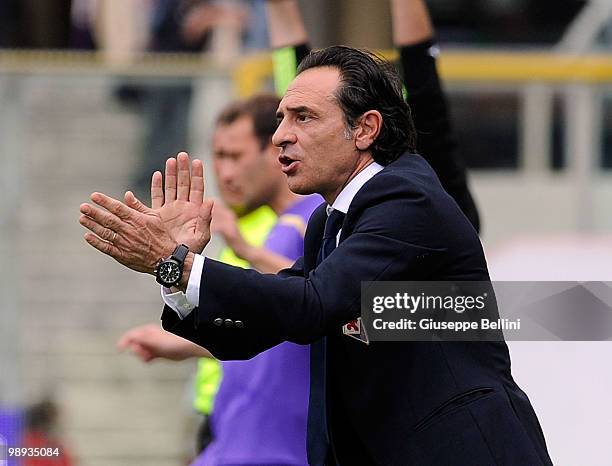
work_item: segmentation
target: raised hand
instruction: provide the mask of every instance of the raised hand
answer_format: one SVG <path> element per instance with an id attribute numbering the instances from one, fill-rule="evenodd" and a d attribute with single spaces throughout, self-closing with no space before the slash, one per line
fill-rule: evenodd
<path id="1" fill-rule="evenodd" d="M 160 258 L 168 257 L 176 247 L 177 243 L 166 229 L 160 215 L 137 200 L 129 190 L 125 195 L 126 203 L 134 207 L 127 205 L 102 193 L 92 193 L 91 198 L 93 204 L 85 203 L 80 206 L 81 215 L 78 222 L 91 231 L 85 234 L 85 239 L 89 244 L 103 253 L 112 257 L 120 263 L 135 271 L 152 274 Z"/>
<path id="2" fill-rule="evenodd" d="M 153 274 L 156 266 L 160 259 L 168 257 L 179 243 L 187 245 L 192 252 L 201 252 L 210 239 L 210 226 L 213 202 L 203 199 L 204 187 L 203 168 L 200 161 L 194 161 L 193 172 L 193 181 L 189 171 L 189 161 L 187 153 L 180 153 L 176 159 L 170 159 L 167 163 L 165 192 L 161 187 L 161 173 L 156 173 L 153 178 L 152 188 L 153 208 L 147 207 L 129 191 L 125 193 L 125 204 L 102 193 L 93 193 L 91 197 L 93 204 L 85 203 L 80 206 L 80 223 L 91 231 L 85 234 L 85 240 L 93 247 L 110 256 L 127 267 L 136 271 Z M 187 258 L 185 272 L 190 270 Z"/>
<path id="3" fill-rule="evenodd" d="M 213 201 L 204 198 L 204 190 L 205 186 L 203 166 L 200 160 L 193 160 L 190 174 L 189 157 L 185 152 L 180 152 L 176 159 L 172 158 L 167 160 L 165 170 L 165 190 L 163 186 L 162 174 L 158 171 L 153 174 L 151 186 L 151 194 L 152 208 L 160 217 L 163 222 L 164 227 L 177 243 L 184 244 L 194 253 L 201 253 L 210 240 L 210 226 Z"/>

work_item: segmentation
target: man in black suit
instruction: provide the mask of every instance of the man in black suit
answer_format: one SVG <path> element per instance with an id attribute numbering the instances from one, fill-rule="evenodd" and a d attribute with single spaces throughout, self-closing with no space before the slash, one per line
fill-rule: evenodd
<path id="1" fill-rule="evenodd" d="M 409 109 L 402 98 L 399 78 L 391 66 L 367 52 L 337 46 L 314 52 L 301 63 L 298 74 L 282 100 L 278 112 L 279 126 L 272 141 L 281 148 L 279 159 L 292 191 L 303 194 L 319 192 L 326 201 L 309 220 L 305 241 L 305 254 L 292 268 L 271 276 L 235 268 L 196 254 L 208 243 L 211 202 L 203 199 L 202 165 L 194 161 L 190 178 L 187 154 L 178 154 L 178 172 L 167 175 L 164 210 L 152 211 L 126 192 L 125 205 L 97 192 L 91 196 L 96 205 L 82 204 L 81 223 L 93 232 L 85 234 L 88 243 L 132 269 L 152 274 L 160 258 L 168 257 L 178 243 L 184 242 L 191 251 L 184 257 L 175 251 L 172 261 L 184 264 L 173 285 L 188 298 L 184 309 L 163 309 L 163 328 L 205 347 L 220 359 L 247 359 L 283 341 L 312 344 L 308 445 L 309 460 L 312 465 L 551 465 L 539 424 L 528 399 L 511 378 L 509 356 L 504 342 L 362 342 L 342 334 L 342 327 L 360 316 L 360 282 L 393 280 L 486 281 L 490 278 L 477 233 L 449 195 L 444 191 L 430 166 L 414 150 L 414 131 Z M 193 204 L 190 218 L 185 205 Z"/>

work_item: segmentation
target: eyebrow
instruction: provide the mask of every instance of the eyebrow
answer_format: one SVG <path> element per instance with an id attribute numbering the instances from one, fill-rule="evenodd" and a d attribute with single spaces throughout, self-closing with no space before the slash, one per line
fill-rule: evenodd
<path id="1" fill-rule="evenodd" d="M 297 106 L 295 107 L 287 107 L 287 112 L 294 113 L 316 113 L 314 110 L 306 106 Z M 280 110 L 278 110 L 275 117 L 280 118 L 284 117 L 284 112 Z"/>

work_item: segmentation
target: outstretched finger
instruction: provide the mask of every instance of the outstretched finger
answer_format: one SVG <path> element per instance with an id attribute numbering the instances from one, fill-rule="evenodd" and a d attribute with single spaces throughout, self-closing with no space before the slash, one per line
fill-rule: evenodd
<path id="1" fill-rule="evenodd" d="M 99 237 L 92 233 L 88 232 L 84 235 L 84 239 L 93 247 L 103 253 L 118 260 L 121 254 L 118 248 L 112 244 L 108 242 L 103 240 Z"/>
<path id="2" fill-rule="evenodd" d="M 196 204 L 200 204 L 203 202 L 204 192 L 204 182 L 203 165 L 201 161 L 195 158 L 192 163 L 192 171 L 190 191 L 189 197 L 189 201 Z"/>
<path id="3" fill-rule="evenodd" d="M 210 226 L 212 219 L 213 210 L 216 205 L 214 199 L 205 199 L 203 204 L 200 208 L 200 215 L 202 219 L 206 222 L 208 226 Z"/>
<path id="4" fill-rule="evenodd" d="M 87 216 L 82 214 L 79 219 L 79 223 L 83 226 L 91 231 L 100 238 L 106 241 L 111 242 L 118 236 L 113 230 L 104 227 L 99 224 L 91 218 Z"/>
<path id="5" fill-rule="evenodd" d="M 114 215 L 120 219 L 125 220 L 130 219 L 134 217 L 134 210 L 129 207 L 121 202 L 102 193 L 96 193 L 91 194 L 91 200 L 96 204 L 104 208 Z"/>
<path id="6" fill-rule="evenodd" d="M 112 213 L 100 208 L 90 204 L 85 203 L 80 205 L 80 212 L 84 215 L 90 218 L 98 224 L 102 226 L 110 229 L 114 231 L 119 231 L 123 223 L 121 219 Z"/>
<path id="7" fill-rule="evenodd" d="M 147 213 L 151 211 L 151 209 L 135 197 L 132 191 L 127 191 L 124 196 L 125 201 L 128 206 L 142 213 Z"/>
<path id="8" fill-rule="evenodd" d="M 189 159 L 188 154 L 184 152 L 180 152 L 177 156 L 177 170 L 178 174 L 177 179 L 177 200 L 189 201 L 190 183 L 190 176 Z"/>
<path id="9" fill-rule="evenodd" d="M 168 203 L 176 200 L 177 188 L 177 162 L 175 158 L 170 158 L 166 161 L 165 172 L 165 202 Z"/>
<path id="10" fill-rule="evenodd" d="M 162 207 L 164 203 L 163 179 L 162 174 L 159 170 L 153 173 L 151 181 L 151 201 L 153 209 L 158 209 Z"/>

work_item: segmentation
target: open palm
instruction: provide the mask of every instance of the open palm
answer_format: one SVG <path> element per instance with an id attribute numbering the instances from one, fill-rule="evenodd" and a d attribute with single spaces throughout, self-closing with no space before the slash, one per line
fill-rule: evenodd
<path id="1" fill-rule="evenodd" d="M 160 172 L 153 173 L 151 187 L 151 197 L 153 210 L 160 215 L 166 229 L 177 243 L 185 244 L 192 252 L 201 253 L 210 240 L 210 227 L 212 207 L 212 200 L 204 200 L 204 178 L 202 161 L 196 160 L 192 162 L 190 171 L 188 154 L 181 152 L 176 159 L 172 158 L 167 160 L 164 181 Z"/>

